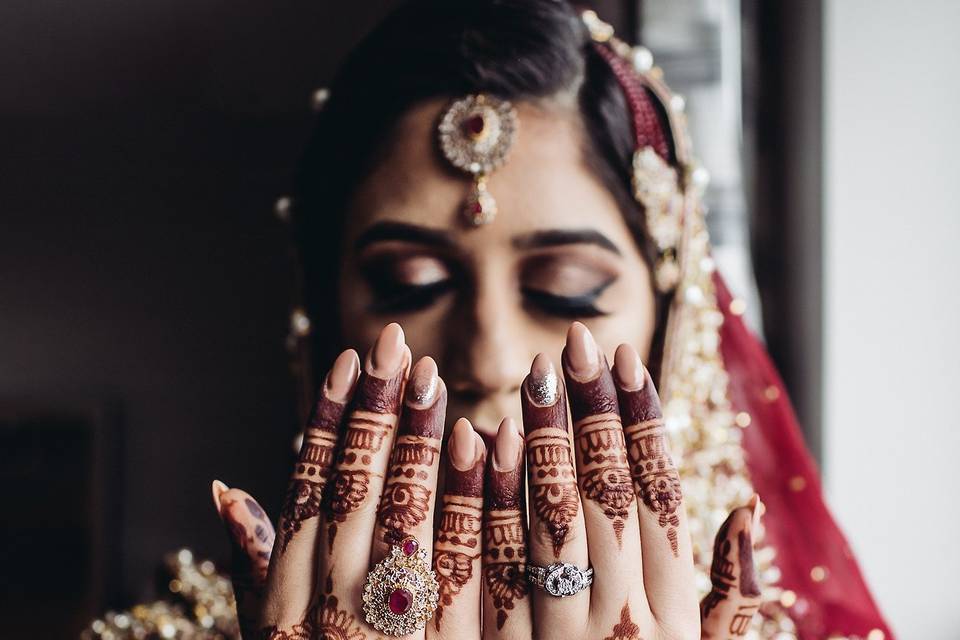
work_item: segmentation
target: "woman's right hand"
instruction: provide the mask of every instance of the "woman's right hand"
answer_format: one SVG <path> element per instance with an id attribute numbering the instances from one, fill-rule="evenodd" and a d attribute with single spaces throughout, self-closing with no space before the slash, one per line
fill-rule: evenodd
<path id="1" fill-rule="evenodd" d="M 448 448 L 445 494 L 438 503 L 442 511 L 439 530 L 434 536 L 434 497 L 436 493 L 446 406 L 446 389 L 431 358 L 423 358 L 410 370 L 411 354 L 399 324 L 385 326 L 365 360 L 362 373 L 356 351 L 343 351 L 327 375 L 292 476 L 270 555 L 269 521 L 249 495 L 215 482 L 213 498 L 234 540 L 236 553 L 251 559 L 238 565 L 252 573 L 246 578 L 234 575 L 242 637 L 272 640 L 330 638 L 360 640 L 380 635 L 366 623 L 362 610 L 362 594 L 368 571 L 390 552 L 391 546 L 412 535 L 433 561 L 440 585 L 440 603 L 427 628 L 408 638 L 471 637 L 460 633 L 474 627 L 479 638 L 481 495 L 486 450 L 482 441 L 465 419 L 453 428 Z M 444 523 L 457 528 L 454 535 Z M 252 622 L 258 609 L 259 623 Z"/>

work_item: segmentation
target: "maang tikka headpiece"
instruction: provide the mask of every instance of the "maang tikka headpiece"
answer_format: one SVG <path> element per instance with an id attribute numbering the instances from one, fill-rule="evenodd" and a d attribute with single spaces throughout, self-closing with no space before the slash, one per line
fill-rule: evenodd
<path id="1" fill-rule="evenodd" d="M 497 214 L 497 203 L 487 188 L 487 176 L 504 163 L 517 134 L 518 120 L 516 111 L 510 102 L 482 93 L 464 97 L 452 102 L 443 113 L 438 127 L 439 141 L 443 154 L 454 167 L 470 174 L 473 180 L 473 186 L 464 206 L 463 213 L 469 225 L 478 226 L 491 222 Z"/>

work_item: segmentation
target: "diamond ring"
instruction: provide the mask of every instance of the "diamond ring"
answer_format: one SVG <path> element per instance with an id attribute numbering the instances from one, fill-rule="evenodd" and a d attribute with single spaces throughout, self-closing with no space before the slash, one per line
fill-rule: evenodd
<path id="1" fill-rule="evenodd" d="M 380 632 L 390 636 L 404 636 L 424 628 L 433 615 L 439 600 L 439 586 L 434 572 L 430 567 L 426 553 L 415 538 L 409 537 L 392 547 L 388 556 L 380 562 L 368 573 L 362 596 L 365 618 L 368 623 Z"/>
<path id="2" fill-rule="evenodd" d="M 593 568 L 581 569 L 570 563 L 554 563 L 546 567 L 527 565 L 526 574 L 529 582 L 535 586 L 542 588 L 551 596 L 563 598 L 574 595 L 590 586 L 593 581 L 594 572 Z"/>

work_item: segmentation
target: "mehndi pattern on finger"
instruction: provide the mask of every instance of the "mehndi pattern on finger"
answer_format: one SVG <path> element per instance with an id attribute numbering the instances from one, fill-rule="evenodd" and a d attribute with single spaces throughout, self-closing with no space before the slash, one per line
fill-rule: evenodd
<path id="1" fill-rule="evenodd" d="M 444 607 L 452 605 L 454 600 L 473 576 L 474 566 L 481 553 L 482 507 L 482 489 L 484 462 L 482 458 L 469 471 L 459 471 L 448 460 L 446 478 L 447 487 L 444 495 L 439 524 L 434 547 L 433 566 L 439 586 L 440 599 L 434 615 L 435 628 L 439 631 Z"/>
<path id="2" fill-rule="evenodd" d="M 752 536 L 748 525 L 740 524 L 741 528 L 736 534 L 736 548 L 734 548 L 731 529 L 737 519 L 742 520 L 747 518 L 736 510 L 727 517 L 717 534 L 710 573 L 712 589 L 701 602 L 701 619 L 706 620 L 716 613 L 718 607 L 729 599 L 734 592 L 738 592 L 742 603 L 738 604 L 728 626 L 728 633 L 733 637 L 741 637 L 746 635 L 750 628 L 753 617 L 759 610 L 761 593 L 754 565 Z"/>
<path id="3" fill-rule="evenodd" d="M 522 487 L 522 465 L 518 463 L 514 470 L 505 472 L 499 471 L 490 466 L 487 473 L 486 512 L 484 523 L 484 549 L 483 572 L 484 582 L 497 613 L 496 619 L 497 631 L 502 629 L 517 601 L 524 599 L 530 590 L 526 574 L 526 532 L 519 494 Z"/>
<path id="4" fill-rule="evenodd" d="M 536 535 L 546 536 L 550 541 L 554 555 L 558 560 L 573 522 L 579 514 L 580 501 L 568 431 L 565 395 L 551 364 L 547 360 L 542 371 L 536 377 L 533 372 L 542 358 L 542 354 L 535 359 L 531 374 L 524 383 L 526 397 L 522 401 L 523 422 L 526 433 L 526 447 L 531 500 L 534 512 L 538 517 L 539 530 Z"/>
<path id="5" fill-rule="evenodd" d="M 324 490 L 330 475 L 336 447 L 337 429 L 346 405 L 332 401 L 321 395 L 309 424 L 304 433 L 304 438 L 294 472 L 288 487 L 278 523 L 279 554 L 283 554 L 293 538 L 301 529 L 304 522 L 320 515 Z"/>
<path id="6" fill-rule="evenodd" d="M 331 571 L 326 579 L 324 590 L 320 593 L 317 604 L 318 613 L 317 620 L 318 640 L 367 640 L 367 637 L 355 615 L 345 610 L 340 608 L 338 599 L 333 593 L 334 588 Z"/>
<path id="7" fill-rule="evenodd" d="M 374 456 L 381 451 L 385 442 L 396 424 L 400 401 L 400 392 L 405 371 L 401 370 L 393 379 L 385 380 L 363 373 L 357 386 L 354 408 L 349 415 L 342 448 L 336 457 L 336 470 L 327 499 L 329 520 L 328 531 L 328 548 L 332 552 L 338 525 L 363 504 L 367 497 L 371 478 L 380 476 L 369 470 Z"/>
<path id="8" fill-rule="evenodd" d="M 427 486 L 431 471 L 439 457 L 445 410 L 445 390 L 441 390 L 440 394 L 429 408 L 423 409 L 407 405 L 401 418 L 395 445 L 377 518 L 383 530 L 383 541 L 388 545 L 398 544 L 416 530 L 426 520 L 430 510 L 433 493 Z"/>
<path id="9" fill-rule="evenodd" d="M 678 512 L 682 505 L 682 490 L 677 469 L 667 450 L 665 428 L 658 398 L 648 372 L 644 371 L 645 380 L 642 388 L 636 391 L 617 388 L 624 425 L 624 431 L 635 491 L 647 508 L 656 514 L 659 526 L 666 528 L 668 541 L 675 557 L 679 557 L 678 528 L 680 524 Z"/>
<path id="10" fill-rule="evenodd" d="M 312 606 L 307 612 L 301 623 L 293 625 L 289 630 L 280 630 L 277 625 L 272 625 L 262 628 L 258 635 L 258 640 L 314 640 L 318 637 L 315 632 L 316 609 Z"/>
<path id="11" fill-rule="evenodd" d="M 614 627 L 610 635 L 605 637 L 604 640 L 642 640 L 639 626 L 632 621 L 629 605 L 629 603 L 625 603 L 620 612 L 620 620 Z"/>
<path id="12" fill-rule="evenodd" d="M 531 469 L 531 482 L 530 492 L 534 510 L 551 542 L 554 556 L 558 558 L 565 543 L 571 524 L 579 513 L 579 492 L 573 469 L 572 456 L 566 431 L 553 427 L 546 427 L 530 432 L 527 441 L 528 463 Z"/>
<path id="13" fill-rule="evenodd" d="M 399 436 L 404 441 L 396 443 L 394 451 L 394 461 L 388 474 L 387 486 L 382 496 L 378 515 L 379 521 L 384 530 L 384 542 L 389 545 L 398 544 L 426 519 L 430 508 L 432 493 L 424 484 L 429 477 L 428 473 L 439 453 L 439 440 L 406 436 Z"/>
<path id="14" fill-rule="evenodd" d="M 588 382 L 580 382 L 567 375 L 567 385 L 574 424 L 575 441 L 581 465 L 579 479 L 580 486 L 585 497 L 600 506 L 604 514 L 611 522 L 618 544 L 622 547 L 622 534 L 633 507 L 635 496 L 627 455 L 625 440 L 618 409 L 616 391 L 611 374 L 605 362 L 597 378 Z"/>

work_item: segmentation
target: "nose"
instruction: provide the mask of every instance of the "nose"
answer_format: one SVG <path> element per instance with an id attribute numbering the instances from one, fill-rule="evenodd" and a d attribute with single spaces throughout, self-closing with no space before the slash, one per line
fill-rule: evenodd
<path id="1" fill-rule="evenodd" d="M 519 317 L 517 303 L 510 300 L 507 291 L 487 291 L 476 296 L 474 300 L 461 306 L 461 312 L 448 328 L 451 347 L 445 355 L 450 389 L 468 400 L 477 400 L 495 395 L 516 394 L 532 360 L 531 346 L 524 343 L 522 325 L 523 318 Z"/>

